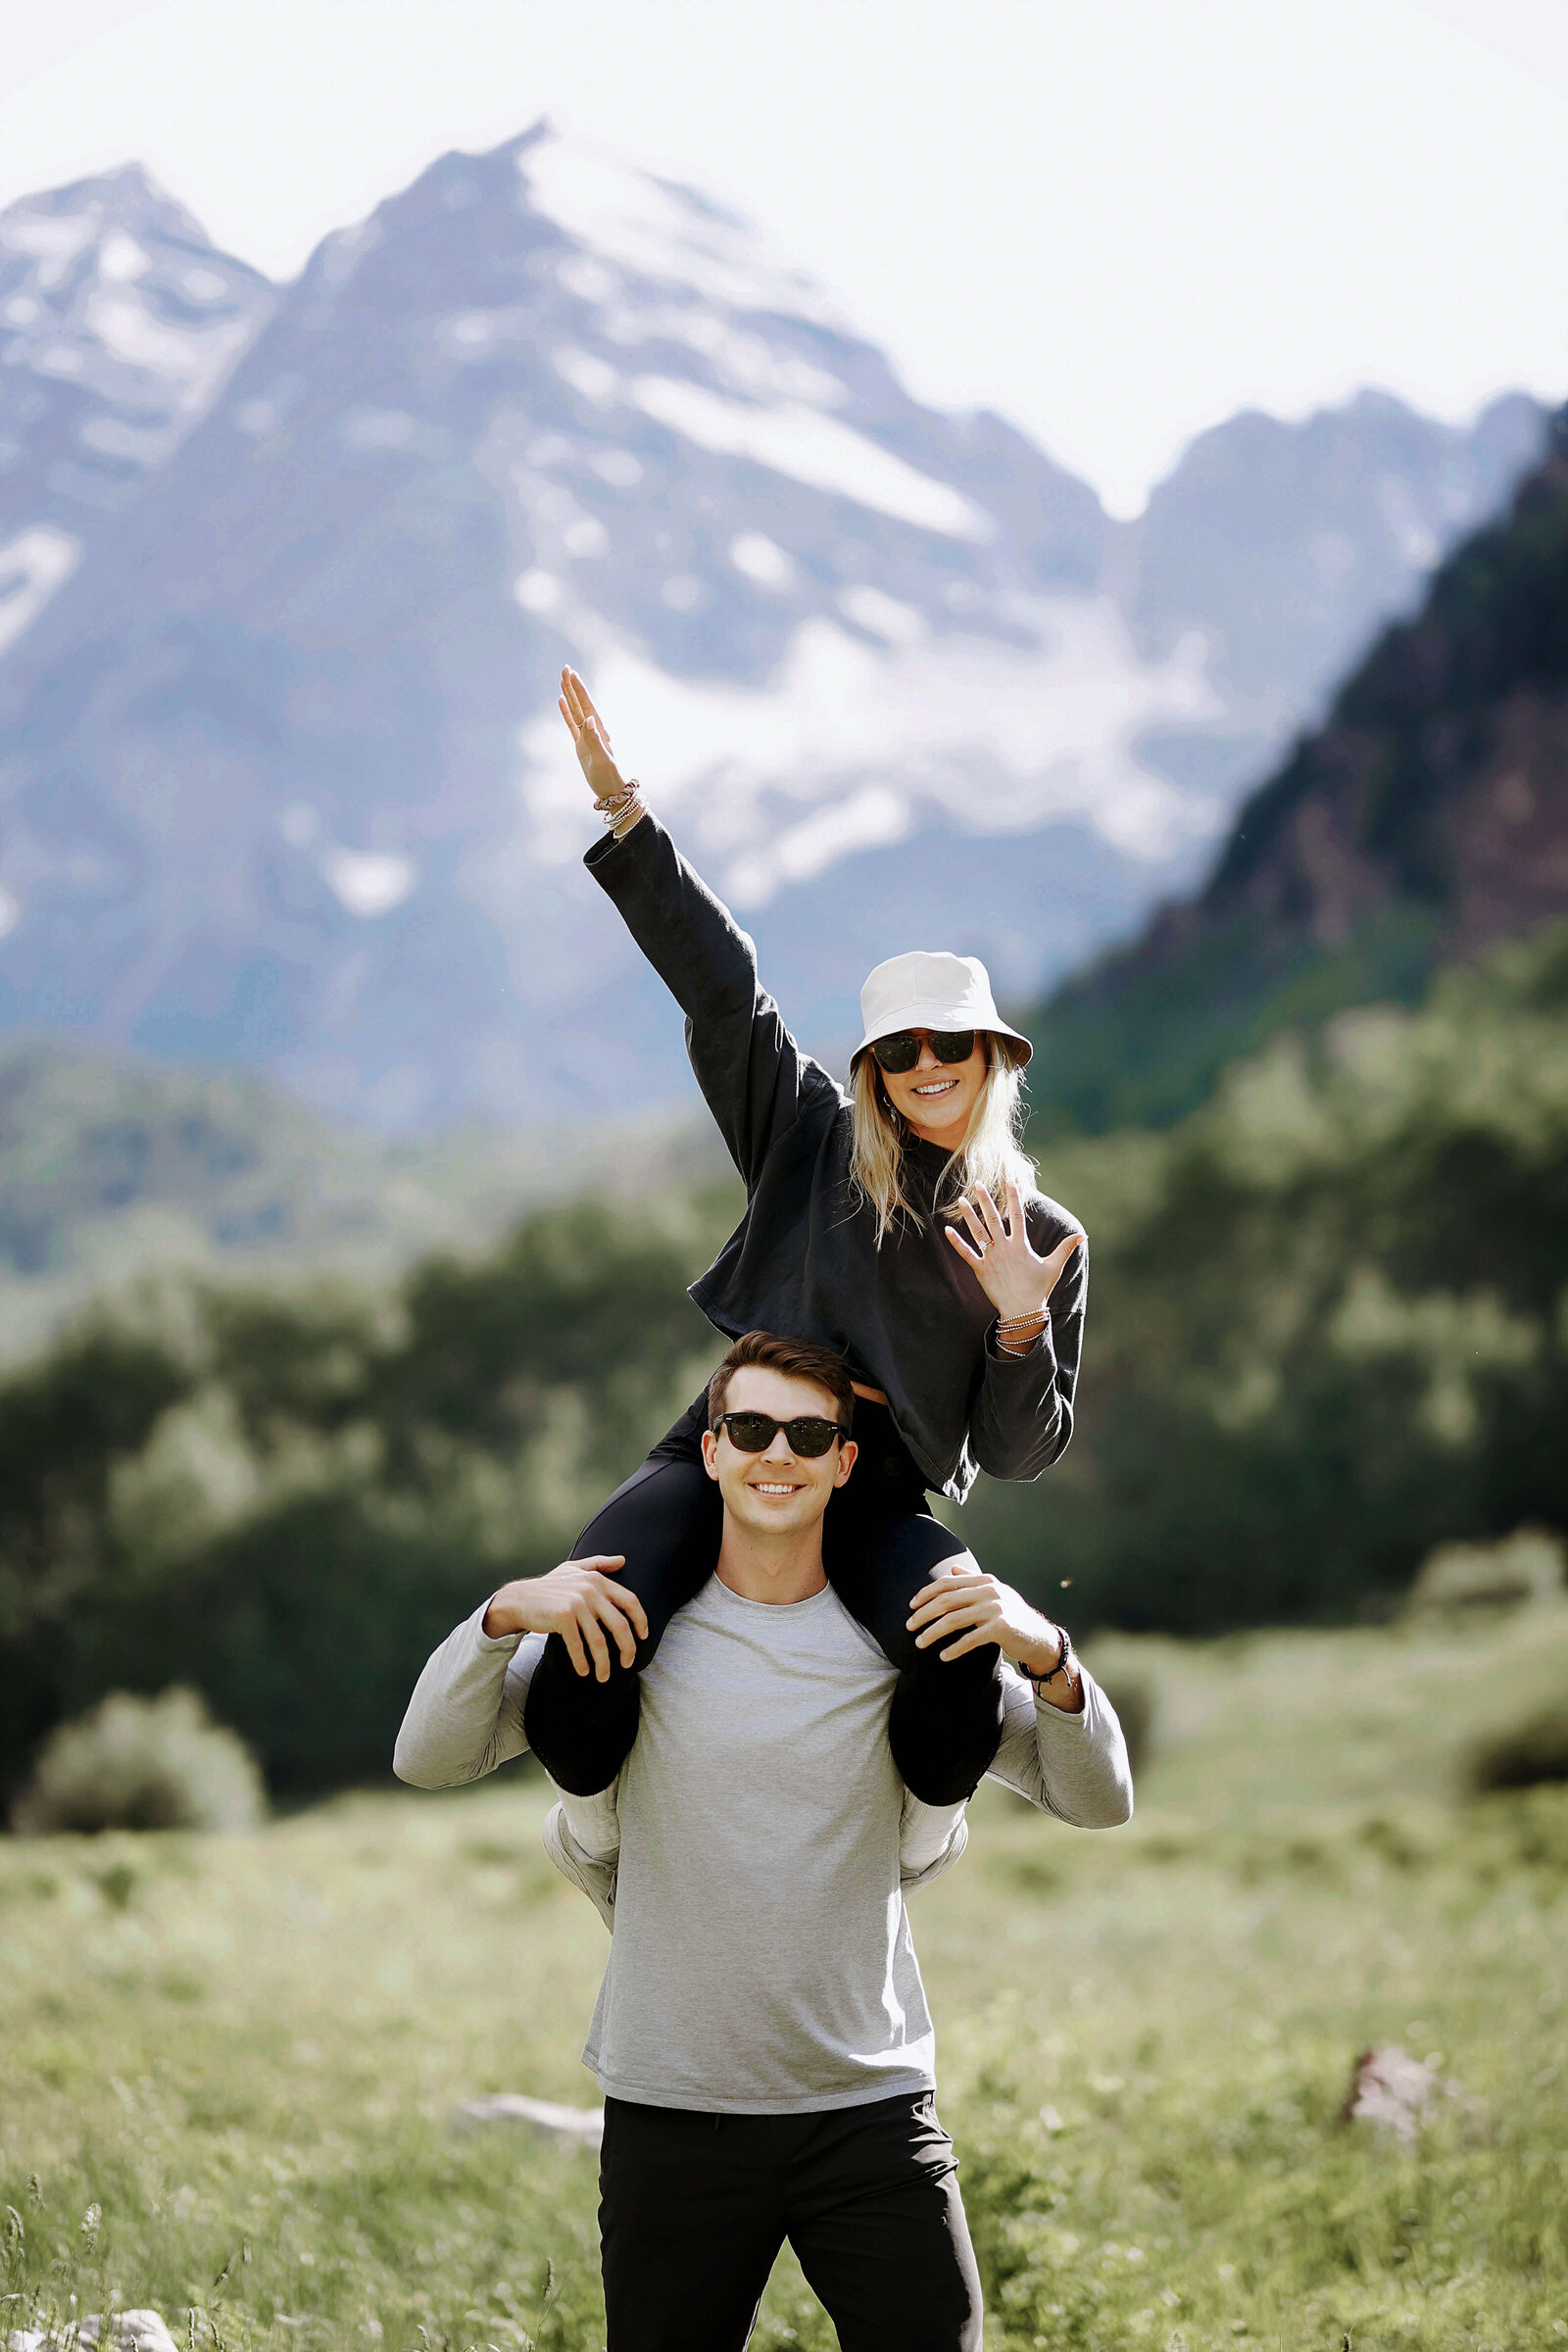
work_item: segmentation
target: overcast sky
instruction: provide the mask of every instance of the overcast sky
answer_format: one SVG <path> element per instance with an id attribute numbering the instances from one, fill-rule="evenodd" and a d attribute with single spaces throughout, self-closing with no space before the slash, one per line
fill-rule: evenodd
<path id="1" fill-rule="evenodd" d="M 447 148 L 493 146 L 541 115 L 723 197 L 832 288 L 852 321 L 885 345 L 917 395 L 943 405 L 999 407 L 1131 514 L 1191 433 L 1250 403 L 1294 416 L 1372 382 L 1455 419 L 1503 386 L 1568 396 L 1568 0 L 8 0 L 0 65 L 0 202 L 138 157 L 219 241 L 277 277 L 294 273 L 321 234 L 367 212 Z"/>

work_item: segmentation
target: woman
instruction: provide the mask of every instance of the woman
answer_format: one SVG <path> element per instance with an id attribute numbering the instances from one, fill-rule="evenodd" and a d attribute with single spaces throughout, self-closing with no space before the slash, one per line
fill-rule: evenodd
<path id="1" fill-rule="evenodd" d="M 854 1375 L 860 1460 L 824 1519 L 824 1566 L 841 1598 L 902 1673 L 890 1715 L 890 1744 L 906 1786 L 923 1802 L 942 1806 L 967 1797 L 993 1759 L 1002 1727 L 1000 1652 L 981 1646 L 952 1659 L 918 1642 L 908 1623 L 911 1599 L 961 1547 L 924 1506 L 931 1488 L 962 1502 L 979 1468 L 1005 1479 L 1032 1479 L 1059 1456 L 1070 1437 L 1087 1277 L 1082 1228 L 1038 1192 L 1016 1142 L 1020 1073 L 1033 1049 L 997 1014 L 984 967 L 972 958 L 915 953 L 877 966 L 861 995 L 866 1032 L 853 1059 L 849 1094 L 796 1046 L 757 979 L 753 946 L 689 867 L 619 769 L 582 680 L 564 669 L 559 705 L 609 831 L 585 860 L 687 1015 L 688 1050 L 701 1087 L 747 1187 L 746 1216 L 691 1295 L 730 1339 L 756 1327 L 835 1348 Z M 576 1556 L 617 1560 L 648 1620 L 631 1671 L 612 1654 L 588 1677 L 553 1635 L 531 1683 L 524 1721 L 528 1743 L 563 1789 L 587 1796 L 612 1783 L 637 1733 L 640 1671 L 673 1612 L 705 1583 L 716 1559 L 721 1504 L 701 1461 L 707 1397 L 700 1397 L 583 1532 Z"/>

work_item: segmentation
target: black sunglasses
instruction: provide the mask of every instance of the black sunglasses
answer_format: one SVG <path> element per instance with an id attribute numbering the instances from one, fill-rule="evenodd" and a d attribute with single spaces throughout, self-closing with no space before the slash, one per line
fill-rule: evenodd
<path id="1" fill-rule="evenodd" d="M 873 1041 L 871 1050 L 879 1067 L 892 1074 L 905 1074 L 913 1069 L 919 1060 L 921 1040 L 913 1031 L 893 1034 Z M 933 1054 L 939 1063 L 951 1065 L 967 1061 L 974 1050 L 976 1031 L 970 1029 L 956 1032 L 931 1031 L 927 1033 Z"/>
<path id="2" fill-rule="evenodd" d="M 740 1452 L 755 1454 L 764 1451 L 781 1429 L 786 1434 L 793 1453 L 804 1458 L 816 1458 L 826 1453 L 836 1439 L 847 1438 L 848 1432 L 840 1424 L 825 1417 L 800 1416 L 784 1421 L 760 1412 L 735 1411 L 718 1414 L 712 1425 L 715 1432 L 727 1427 L 731 1442 Z"/>

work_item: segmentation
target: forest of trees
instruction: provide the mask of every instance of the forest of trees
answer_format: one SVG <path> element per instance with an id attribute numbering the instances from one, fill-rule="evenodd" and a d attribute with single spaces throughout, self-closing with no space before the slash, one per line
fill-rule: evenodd
<path id="1" fill-rule="evenodd" d="M 1041 1175 L 1085 1220 L 1092 1238 L 1091 1308 L 1076 1438 L 1060 1465 L 1030 1488 L 983 1483 L 957 1524 L 984 1561 L 1075 1623 L 1195 1631 L 1348 1617 L 1387 1608 L 1435 1543 L 1568 1517 L 1568 924 L 1441 975 L 1417 1011 L 1375 1006 L 1275 1041 L 1176 1127 L 1055 1145 Z M 136 1313 L 90 1321 L 0 1382 L 0 1781 L 14 1788 L 46 1729 L 110 1689 L 193 1685 L 258 1750 L 274 1793 L 288 1799 L 384 1774 L 407 1691 L 432 1642 L 500 1581 L 564 1557 L 581 1522 L 706 1379 L 720 1344 L 683 1294 L 739 1205 L 727 1190 L 646 1213 L 581 1203 L 536 1212 L 490 1257 L 429 1261 L 384 1291 L 168 1288 Z"/>

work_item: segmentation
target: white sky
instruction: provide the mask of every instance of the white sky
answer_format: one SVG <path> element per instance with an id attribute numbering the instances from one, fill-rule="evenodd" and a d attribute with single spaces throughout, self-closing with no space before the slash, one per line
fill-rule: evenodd
<path id="1" fill-rule="evenodd" d="M 915 393 L 938 404 L 997 406 L 1131 514 L 1191 433 L 1250 403 L 1291 416 L 1373 382 L 1456 419 L 1511 384 L 1559 400 L 1568 392 L 1568 0 L 0 0 L 0 203 L 135 156 L 201 219 L 215 240 L 279 277 L 296 271 L 320 234 L 362 215 L 447 148 L 492 146 L 541 114 L 730 201 L 833 290 L 854 323 L 885 344 Z"/>

